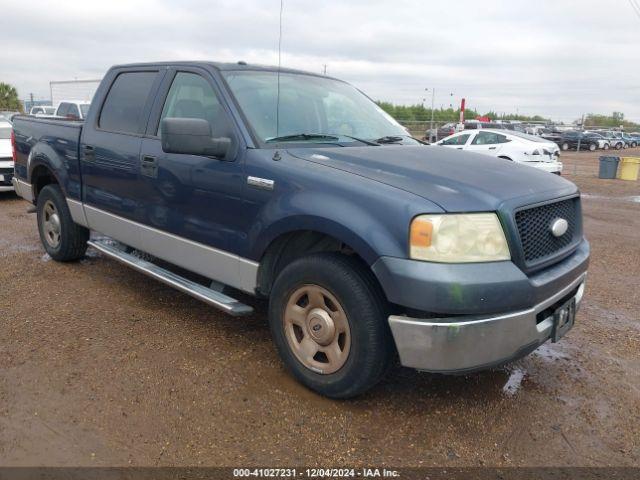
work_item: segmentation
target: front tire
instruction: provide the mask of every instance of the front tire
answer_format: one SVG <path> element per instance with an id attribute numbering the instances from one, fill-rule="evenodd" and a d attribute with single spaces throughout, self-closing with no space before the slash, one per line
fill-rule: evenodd
<path id="1" fill-rule="evenodd" d="M 566 143 L 562 143 L 561 147 L 562 151 L 567 151 L 569 148 L 569 144 L 565 142 Z"/>
<path id="2" fill-rule="evenodd" d="M 65 198 L 58 185 L 47 185 L 40 192 L 37 199 L 37 220 L 41 241 L 47 253 L 56 261 L 64 262 L 76 260 L 83 257 L 86 251 L 89 237 L 89 230 L 75 223 L 72 218 Z"/>
<path id="3" fill-rule="evenodd" d="M 608 150 L 610 148 L 609 144 L 605 143 L 603 147 L 604 150 Z"/>
<path id="4" fill-rule="evenodd" d="M 387 321 L 387 304 L 383 293 L 369 269 L 354 258 L 335 253 L 317 253 L 292 261 L 278 276 L 270 293 L 269 319 L 270 327 L 275 344 L 286 367 L 297 380 L 309 388 L 323 395 L 334 398 L 348 398 L 361 394 L 375 385 L 385 374 L 392 361 L 394 349 L 390 331 Z"/>
<path id="5" fill-rule="evenodd" d="M 591 151 L 595 151 L 597 148 L 598 147 L 594 144 L 590 144 L 589 146 L 589 150 Z"/>

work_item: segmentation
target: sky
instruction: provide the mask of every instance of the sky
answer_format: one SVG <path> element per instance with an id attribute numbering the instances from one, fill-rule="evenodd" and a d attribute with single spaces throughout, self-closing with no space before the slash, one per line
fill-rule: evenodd
<path id="1" fill-rule="evenodd" d="M 474 110 L 540 115 L 562 121 L 573 121 L 583 114 L 622 111 L 627 119 L 640 123 L 640 7 L 636 13 L 631 4 L 640 0 L 474 0 L 392 0 L 283 0 L 282 65 L 320 73 L 326 64 L 327 74 L 350 82 L 375 99 L 404 104 L 431 103 L 433 88 L 435 107 L 457 106 L 463 96 Z M 2 43 L 0 50 L 0 80 L 15 85 L 24 100 L 32 93 L 37 100 L 49 98 L 49 81 L 100 78 L 112 64 L 146 61 L 191 60 L 238 61 L 277 65 L 280 0 L 127 0 L 50 0 L 0 0 Z"/>

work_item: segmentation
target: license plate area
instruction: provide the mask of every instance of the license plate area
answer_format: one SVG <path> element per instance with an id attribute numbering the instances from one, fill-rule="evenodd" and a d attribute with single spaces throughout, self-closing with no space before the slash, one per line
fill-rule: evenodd
<path id="1" fill-rule="evenodd" d="M 553 317 L 553 323 L 552 342 L 556 342 L 562 338 L 574 325 L 576 312 L 576 302 L 574 297 L 555 310 Z"/>

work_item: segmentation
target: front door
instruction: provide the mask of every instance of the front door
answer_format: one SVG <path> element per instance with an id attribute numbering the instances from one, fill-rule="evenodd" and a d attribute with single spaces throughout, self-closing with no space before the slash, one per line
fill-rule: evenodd
<path id="1" fill-rule="evenodd" d="M 242 212 L 242 194 L 244 182 L 242 150 L 239 146 L 240 137 L 237 133 L 229 115 L 221 101 L 212 78 L 208 72 L 197 69 L 171 72 L 173 79 L 166 95 L 157 101 L 163 103 L 153 108 L 158 112 L 155 119 L 153 114 L 140 152 L 141 172 L 148 202 L 145 212 L 145 223 L 152 227 L 201 244 L 232 253 L 239 253 L 241 244 L 246 241 L 244 216 Z M 162 150 L 161 137 L 162 119 L 167 118 L 197 118 L 209 121 L 212 138 L 227 137 L 232 139 L 232 148 L 224 159 L 194 155 L 166 153 Z"/>

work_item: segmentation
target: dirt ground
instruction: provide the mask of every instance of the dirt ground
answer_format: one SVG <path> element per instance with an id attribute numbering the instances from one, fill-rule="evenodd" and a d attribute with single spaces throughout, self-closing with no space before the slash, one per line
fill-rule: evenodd
<path id="1" fill-rule="evenodd" d="M 593 248 L 586 296 L 575 327 L 559 344 L 547 344 L 524 359 L 503 368 L 465 376 L 440 376 L 396 368 L 387 380 L 365 396 L 351 401 L 330 401 L 305 390 L 286 374 L 272 345 L 266 320 L 266 305 L 253 301 L 257 314 L 241 319 L 229 317 L 92 251 L 79 263 L 61 264 L 51 261 L 40 246 L 34 215 L 26 213 L 27 204 L 12 194 L 0 194 L 0 465 L 95 466 L 137 465 L 282 466 L 439 466 L 640 465 L 640 182 L 595 179 L 597 154 L 573 152 L 562 156 L 569 176 L 582 189 L 586 234 Z"/>

